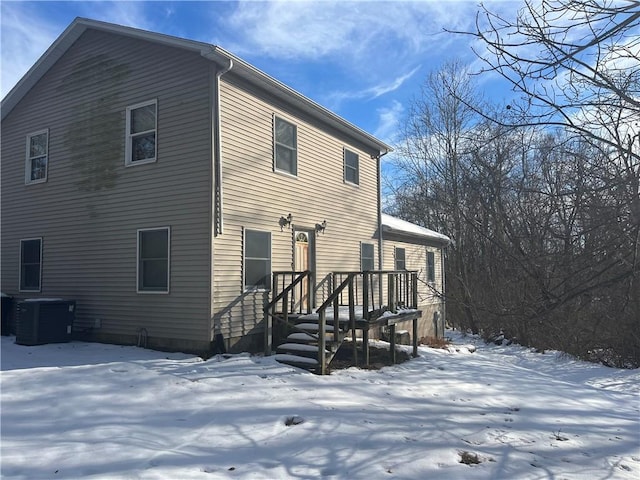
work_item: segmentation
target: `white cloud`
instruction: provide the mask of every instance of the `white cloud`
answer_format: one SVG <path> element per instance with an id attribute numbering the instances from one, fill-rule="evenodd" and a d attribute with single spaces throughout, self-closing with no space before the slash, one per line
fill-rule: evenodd
<path id="1" fill-rule="evenodd" d="M 389 107 L 385 107 L 377 109 L 378 120 L 378 124 L 375 130 L 374 135 L 379 138 L 383 139 L 387 143 L 393 144 L 396 140 L 395 137 L 398 131 L 399 126 L 403 120 L 405 113 L 405 108 L 399 101 L 393 101 Z"/>
<path id="2" fill-rule="evenodd" d="M 43 14 L 38 3 L 1 2 L 0 45 L 0 64 L 2 70 L 0 88 L 0 97 L 4 97 L 73 20 L 76 16 L 80 16 L 140 28 L 153 29 L 144 14 L 144 4 L 140 2 L 119 2 L 99 2 L 73 3 L 72 8 L 65 10 L 63 15 L 53 16 Z"/>
<path id="3" fill-rule="evenodd" d="M 1 71 L 0 98 L 4 96 L 18 81 L 47 49 L 52 42 L 62 31 L 59 26 L 39 17 L 34 14 L 35 7 L 31 4 L 22 4 L 11 2 L 2 2 L 1 7 L 0 39 Z"/>
<path id="4" fill-rule="evenodd" d="M 331 109 L 337 110 L 343 102 L 355 100 L 367 100 L 376 99 L 397 90 L 401 87 L 420 70 L 420 66 L 414 68 L 410 71 L 395 78 L 384 78 L 377 84 L 370 87 L 358 90 L 345 90 L 328 94 L 325 98 L 325 102 L 329 105 Z"/>
<path id="5" fill-rule="evenodd" d="M 280 0 L 273 2 L 240 2 L 229 17 L 227 30 L 217 34 L 226 41 L 233 39 L 229 49 L 241 55 L 268 55 L 274 57 L 320 60 L 324 57 L 332 57 L 338 61 L 355 63 L 355 68 L 367 67 L 369 71 L 392 68 L 404 60 L 421 54 L 445 51 L 454 40 L 451 35 L 443 33 L 443 28 L 460 29 L 470 29 L 475 21 L 476 2 L 440 2 L 434 1 L 412 2 L 302 1 L 293 2 Z"/>
<path id="6" fill-rule="evenodd" d="M 372 94 L 373 98 L 377 98 L 385 94 L 396 90 L 400 87 L 420 69 L 420 65 L 409 72 L 394 79 L 390 82 L 372 87 L 367 91 Z"/>

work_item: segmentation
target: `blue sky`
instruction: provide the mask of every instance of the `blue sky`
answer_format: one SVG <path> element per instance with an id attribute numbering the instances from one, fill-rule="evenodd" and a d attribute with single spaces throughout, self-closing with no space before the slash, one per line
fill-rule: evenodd
<path id="1" fill-rule="evenodd" d="M 471 37 L 445 33 L 443 29 L 472 30 L 478 8 L 478 1 L 447 0 L 412 2 L 299 1 L 193 2 L 168 1 L 158 2 L 15 2 L 2 0 L 0 4 L 1 22 L 1 71 L 0 96 L 4 96 L 65 28 L 78 16 L 121 24 L 219 45 L 379 138 L 393 144 L 412 97 L 416 95 L 429 72 L 438 69 L 448 58 L 459 58 L 464 63 L 479 67 L 479 62 L 471 50 Z M 491 10 L 512 16 L 522 3 L 516 0 L 484 1 Z M 500 89 L 499 79 L 483 75 L 479 85 L 486 94 L 498 98 L 509 93 Z"/>

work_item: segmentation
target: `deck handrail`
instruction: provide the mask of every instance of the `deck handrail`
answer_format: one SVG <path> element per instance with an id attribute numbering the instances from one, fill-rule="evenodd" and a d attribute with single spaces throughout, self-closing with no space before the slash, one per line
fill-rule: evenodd
<path id="1" fill-rule="evenodd" d="M 318 362 L 321 375 L 326 375 L 327 363 L 325 355 L 326 343 L 326 309 L 333 304 L 334 312 L 333 333 L 335 343 L 339 342 L 340 330 L 340 326 L 338 308 L 338 297 L 345 288 L 349 287 L 349 316 L 350 326 L 354 332 L 353 341 L 355 347 L 355 323 L 353 285 L 353 279 L 361 272 L 351 272 L 343 282 L 338 287 L 333 289 L 333 291 L 323 303 L 316 311 L 318 315 Z"/>
<path id="2" fill-rule="evenodd" d="M 295 271 L 283 271 L 273 272 L 274 286 L 273 291 L 276 291 L 276 286 L 275 284 L 277 276 L 283 274 L 291 274 L 292 276 L 297 275 L 297 277 L 279 294 L 270 301 L 264 308 L 265 312 L 273 307 L 288 294 L 300 283 L 306 278 L 311 276 L 312 272 L 309 270 L 299 272 Z"/>
<path id="3" fill-rule="evenodd" d="M 278 302 L 283 300 L 283 307 L 286 306 L 288 308 L 283 308 L 283 322 L 288 324 L 288 315 L 289 295 L 297 285 L 301 283 L 306 278 L 311 277 L 312 273 L 309 269 L 302 272 L 273 272 L 273 293 L 276 289 L 277 275 L 282 273 L 291 274 L 292 276 L 297 275 L 286 288 L 265 305 L 263 309 L 265 322 L 264 327 L 265 332 L 264 339 L 264 355 L 271 355 L 271 348 L 273 332 L 272 318 L 276 318 L 276 314 L 275 309 Z"/>

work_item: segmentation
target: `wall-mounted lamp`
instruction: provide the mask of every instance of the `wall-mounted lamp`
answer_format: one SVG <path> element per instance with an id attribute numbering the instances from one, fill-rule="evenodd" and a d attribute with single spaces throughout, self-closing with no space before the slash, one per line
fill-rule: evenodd
<path id="1" fill-rule="evenodd" d="M 290 228 L 291 222 L 292 224 L 293 217 L 291 213 L 290 213 L 286 216 L 288 217 L 281 216 L 278 222 L 282 231 L 284 227 L 286 227 Z"/>
<path id="2" fill-rule="evenodd" d="M 326 218 L 322 223 L 318 223 L 315 225 L 315 229 L 316 233 L 323 233 L 323 235 L 326 228 L 327 224 Z"/>

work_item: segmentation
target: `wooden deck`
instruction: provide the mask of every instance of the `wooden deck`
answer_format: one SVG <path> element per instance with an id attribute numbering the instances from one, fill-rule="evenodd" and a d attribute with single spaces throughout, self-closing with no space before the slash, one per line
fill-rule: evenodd
<path id="1" fill-rule="evenodd" d="M 413 321 L 413 357 L 417 356 L 417 323 L 422 314 L 417 308 L 417 271 L 389 271 L 337 272 L 331 274 L 330 291 L 315 311 L 311 307 L 312 302 L 294 301 L 305 297 L 303 283 L 312 279 L 314 274 L 310 271 L 299 272 L 295 271 L 273 272 L 272 300 L 264 307 L 265 321 L 265 355 L 272 354 L 273 320 L 288 327 L 290 335 L 283 343 L 279 343 L 277 349 L 288 364 L 293 361 L 292 356 L 308 357 L 317 352 L 312 370 L 320 374 L 326 374 L 328 365 L 345 338 L 349 336 L 353 339 L 353 354 L 356 365 L 358 353 L 355 340 L 358 330 L 362 332 L 364 364 L 369 364 L 369 332 L 372 327 L 388 327 L 390 336 L 390 354 L 392 362 L 396 363 L 396 325 L 400 322 Z M 300 347 L 300 342 L 312 345 L 314 349 Z M 304 366 L 312 363 L 306 358 L 302 358 Z M 306 335 L 300 339 L 296 336 L 300 334 Z"/>
<path id="2" fill-rule="evenodd" d="M 354 310 L 354 328 L 362 332 L 363 346 L 362 352 L 365 365 L 369 365 L 369 332 L 372 327 L 389 327 L 391 363 L 396 363 L 396 325 L 401 322 L 412 321 L 412 343 L 413 349 L 412 353 L 414 357 L 418 357 L 417 350 L 418 343 L 417 332 L 417 321 L 422 315 L 422 311 L 415 309 L 403 309 L 399 308 L 396 312 L 385 311 L 379 316 L 366 319 L 363 314 L 363 307 L 355 305 Z M 351 328 L 350 322 L 349 307 L 345 306 L 339 306 L 337 314 L 337 318 L 340 324 L 345 326 Z M 301 315 L 297 318 L 301 321 L 309 320 L 308 321 L 314 322 L 319 320 L 319 314 L 315 312 Z M 327 323 L 335 322 L 336 315 L 330 315 L 334 312 L 328 311 Z"/>

